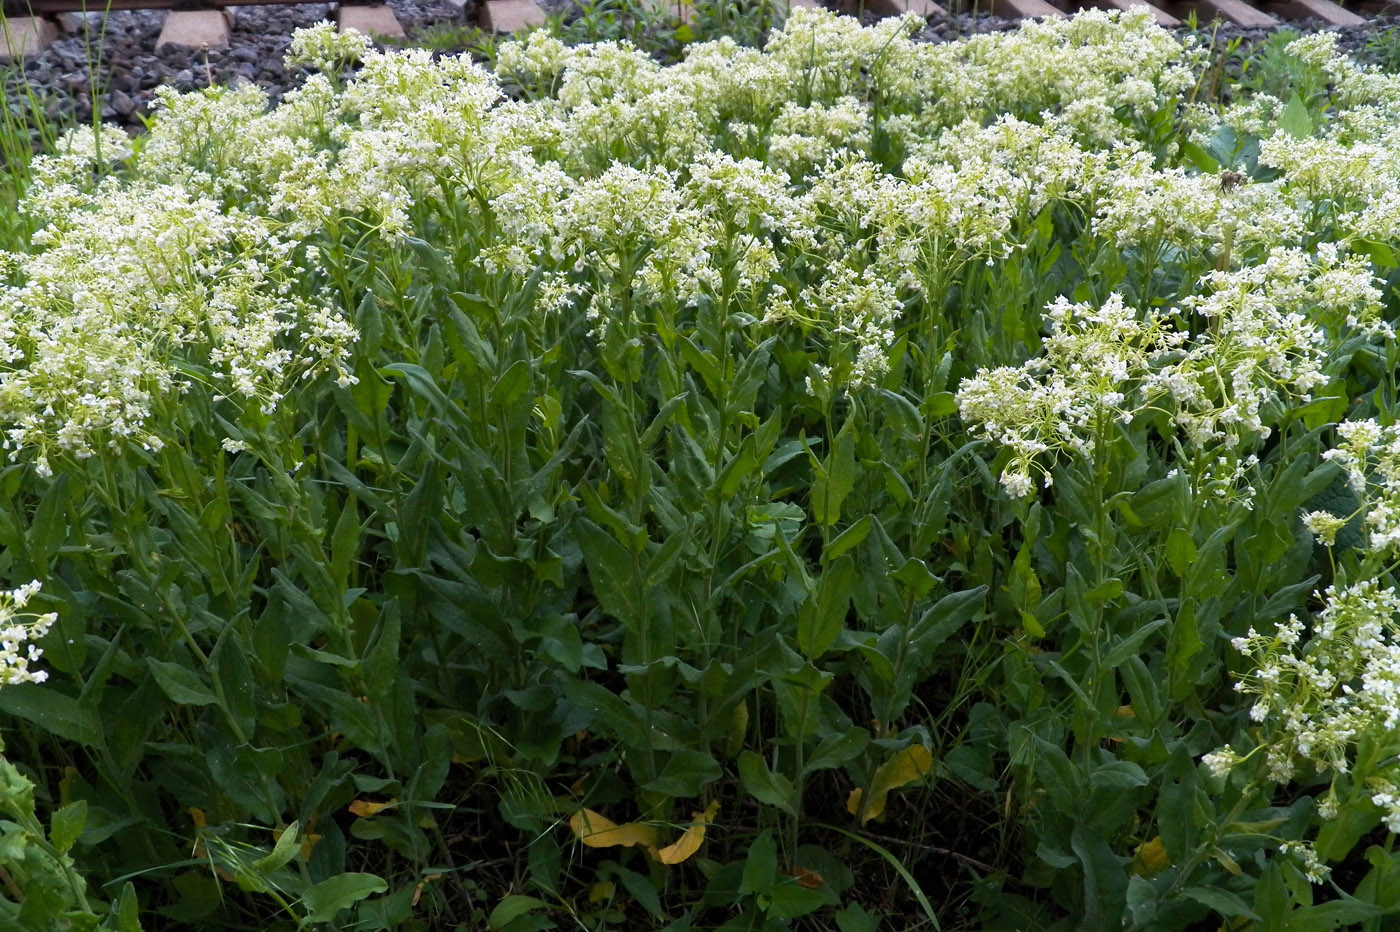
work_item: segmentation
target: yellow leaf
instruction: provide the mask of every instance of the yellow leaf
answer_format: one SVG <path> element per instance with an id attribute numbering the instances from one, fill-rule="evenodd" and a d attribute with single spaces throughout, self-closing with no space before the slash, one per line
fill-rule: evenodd
<path id="1" fill-rule="evenodd" d="M 589 902 L 593 905 L 600 905 L 612 899 L 615 892 L 615 883 L 611 881 L 595 883 L 590 889 L 589 896 Z"/>
<path id="2" fill-rule="evenodd" d="M 347 807 L 350 812 L 361 818 L 370 818 L 382 809 L 395 804 L 399 801 L 395 798 L 384 802 L 375 802 L 367 800 L 356 800 Z"/>
<path id="3" fill-rule="evenodd" d="M 195 828 L 201 829 L 207 826 L 207 819 L 203 810 L 197 807 L 189 807 L 189 812 Z"/>
<path id="4" fill-rule="evenodd" d="M 743 748 L 749 722 L 749 712 L 746 700 L 736 705 L 732 714 L 729 732 L 724 750 L 727 757 L 735 757 Z"/>
<path id="5" fill-rule="evenodd" d="M 671 865 L 681 863 L 696 853 L 701 846 L 705 837 L 707 824 L 713 821 L 719 810 L 719 801 L 712 801 L 704 812 L 692 812 L 693 823 L 676 842 L 660 850 L 657 855 L 661 863 Z"/>
<path id="6" fill-rule="evenodd" d="M 846 809 L 849 814 L 855 815 L 859 812 L 864 793 L 863 789 L 857 787 L 849 793 L 846 805 Z"/>
<path id="7" fill-rule="evenodd" d="M 884 812 L 888 793 L 892 790 L 906 785 L 923 777 L 932 769 L 932 754 L 921 745 L 914 745 L 899 752 L 875 771 L 868 796 L 863 796 L 864 804 L 859 808 L 862 825 L 881 816 Z"/>
<path id="8" fill-rule="evenodd" d="M 1131 867 L 1132 873 L 1142 876 L 1152 876 L 1165 870 L 1171 866 L 1171 861 L 1165 850 L 1161 837 L 1157 836 L 1139 846 L 1137 850 Z"/>
<path id="9" fill-rule="evenodd" d="M 590 847 L 641 846 L 654 853 L 658 841 L 654 827 L 640 823 L 617 824 L 593 810 L 583 809 L 575 813 L 570 819 L 570 828 L 583 844 Z"/>

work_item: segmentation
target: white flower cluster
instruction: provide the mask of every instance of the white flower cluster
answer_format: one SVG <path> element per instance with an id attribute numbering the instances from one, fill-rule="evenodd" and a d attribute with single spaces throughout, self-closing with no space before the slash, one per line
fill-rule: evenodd
<path id="1" fill-rule="evenodd" d="M 57 617 L 56 613 L 35 614 L 22 611 L 41 588 L 41 583 L 36 580 L 12 590 L 0 592 L 0 686 L 22 683 L 42 683 L 48 678 L 48 673 L 33 666 L 44 653 L 34 642 L 48 634 Z"/>
<path id="2" fill-rule="evenodd" d="M 1380 554 L 1393 554 L 1400 543 L 1400 425 L 1382 426 L 1374 418 L 1357 421 L 1346 421 L 1337 426 L 1338 445 L 1323 454 L 1324 458 L 1339 465 L 1345 470 L 1349 484 L 1360 500 L 1369 549 Z"/>
<path id="3" fill-rule="evenodd" d="M 18 263 L 19 284 L 0 288 L 0 419 L 6 424 L 3 445 L 13 459 L 30 450 L 40 474 L 49 474 L 52 451 L 83 460 L 103 448 L 118 450 L 129 444 L 157 451 L 165 444 L 153 417 L 153 406 L 173 403 L 197 378 L 219 381 L 221 393 L 273 410 L 292 382 L 324 367 L 341 372 L 356 332 L 339 314 L 291 293 L 300 272 L 290 259 L 291 245 L 279 239 L 261 218 L 221 206 L 176 184 L 109 187 L 85 209 L 73 211 L 38 232 L 33 243 L 43 248 Z"/>
<path id="4" fill-rule="evenodd" d="M 1143 402 L 1136 388 L 1158 357 L 1179 345 L 1186 335 L 1172 331 L 1164 317 L 1152 311 L 1142 315 L 1125 304 L 1121 295 L 1113 294 L 1101 307 L 1071 303 L 1062 297 L 1047 308 L 1050 330 L 1043 355 L 1020 366 L 984 370 L 963 381 L 956 394 L 961 416 L 983 438 L 1011 449 L 1012 458 L 1001 475 L 1002 484 L 1014 498 L 1029 494 L 1034 488 L 1032 473 L 1038 469 L 1046 485 L 1051 480 L 1048 466 L 1038 460 L 1046 453 L 1051 461 L 1064 452 L 1092 460 L 1097 440 L 1113 421 L 1130 421 Z"/>
<path id="5" fill-rule="evenodd" d="M 372 46 L 369 38 L 356 30 L 339 31 L 335 25 L 326 20 L 311 27 L 296 30 L 284 61 L 288 67 L 304 66 L 324 72 L 333 71 L 345 65 L 360 61 L 368 53 Z"/>
<path id="6" fill-rule="evenodd" d="M 1244 637 L 1232 639 L 1234 648 L 1249 657 L 1252 669 L 1236 683 L 1236 691 L 1255 697 L 1249 715 L 1254 722 L 1270 722 L 1272 739 L 1263 747 L 1269 779 L 1285 783 L 1301 770 L 1342 773 L 1349 769 L 1348 752 L 1360 735 L 1369 735 L 1394 745 L 1400 718 L 1400 595 L 1370 579 L 1343 588 L 1329 587 L 1322 595 L 1323 607 L 1309 625 L 1293 615 L 1268 636 L 1251 628 Z M 1228 769 L 1217 762 L 1215 769 Z"/>
<path id="7" fill-rule="evenodd" d="M 1049 329 L 1043 354 L 1020 366 L 984 370 L 963 381 L 958 392 L 960 413 L 982 437 L 1014 451 L 1001 479 L 1008 492 L 1019 497 L 1033 490 L 1032 473 L 1037 467 L 1048 479 L 1047 465 L 1035 466 L 1038 455 L 1070 452 L 1092 460 L 1096 441 L 1112 421 L 1128 422 L 1147 407 L 1168 412 L 1190 446 L 1211 455 L 1199 479 L 1217 496 L 1229 498 L 1253 460 L 1241 447 L 1271 435 L 1264 411 L 1274 401 L 1304 402 L 1327 380 L 1325 346 L 1351 332 L 1384 337 L 1391 332 L 1381 320 L 1381 296 L 1366 261 L 1358 257 L 1342 257 L 1333 244 L 1322 244 L 1312 256 L 1297 248 L 1275 248 L 1261 263 L 1231 272 L 1209 272 L 1199 284 L 1200 290 L 1168 311 L 1134 311 L 1116 294 L 1098 309 L 1061 298 L 1048 307 Z M 1389 523 L 1388 513 L 1377 510 L 1375 521 Z M 1248 489 L 1239 499 L 1248 504 Z"/>

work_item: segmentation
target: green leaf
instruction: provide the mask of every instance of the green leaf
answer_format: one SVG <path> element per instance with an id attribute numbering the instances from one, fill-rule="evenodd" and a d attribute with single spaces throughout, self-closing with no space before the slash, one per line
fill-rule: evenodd
<path id="1" fill-rule="evenodd" d="M 1250 909 L 1238 895 L 1218 887 L 1190 887 L 1181 891 L 1181 895 L 1210 908 L 1225 918 L 1244 917 L 1254 921 L 1261 921 L 1260 917 Z"/>
<path id="2" fill-rule="evenodd" d="M 720 779 L 723 770 L 711 755 L 697 750 L 679 749 L 672 753 L 661 773 L 654 779 L 645 784 L 644 789 L 669 796 L 686 798 L 699 796 L 706 785 Z"/>
<path id="3" fill-rule="evenodd" d="M 1190 676 L 1192 659 L 1205 647 L 1199 632 L 1194 605 L 1188 602 L 1181 606 L 1168 642 L 1167 659 L 1172 699 L 1180 701 L 1189 693 L 1193 684 Z"/>
<path id="4" fill-rule="evenodd" d="M 1308 138 L 1314 133 L 1314 124 L 1308 108 L 1306 104 L 1295 91 L 1284 110 L 1279 121 L 1279 127 L 1285 132 L 1297 138 Z"/>
<path id="5" fill-rule="evenodd" d="M 834 644 L 840 635 L 848 612 L 856 575 L 854 562 L 849 554 L 841 557 L 821 575 L 814 592 L 798 615 L 796 634 L 799 648 L 808 659 L 817 660 Z"/>
<path id="6" fill-rule="evenodd" d="M 531 385 L 529 364 L 523 360 L 517 360 L 500 375 L 491 390 L 489 400 L 493 406 L 507 407 L 522 398 Z"/>
<path id="7" fill-rule="evenodd" d="M 872 516 L 867 514 L 843 531 L 824 548 L 822 555 L 822 562 L 828 564 L 861 543 L 871 531 Z"/>
<path id="8" fill-rule="evenodd" d="M 181 705 L 207 705 L 217 703 L 217 698 L 198 676 L 182 665 L 148 658 L 147 663 L 158 685 L 170 700 Z"/>
<path id="9" fill-rule="evenodd" d="M 614 875 L 620 880 L 627 891 L 647 912 L 655 918 L 661 918 L 664 914 L 660 900 L 655 888 L 647 877 L 639 873 L 620 866 L 612 868 Z"/>
<path id="10" fill-rule="evenodd" d="M 1034 770 L 1036 776 L 1047 792 L 1050 801 L 1054 806 L 1067 814 L 1072 814 L 1077 811 L 1080 792 L 1080 783 L 1077 771 L 1062 748 L 1037 735 L 1032 735 L 1036 751 Z"/>
<path id="11" fill-rule="evenodd" d="M 46 571 L 67 535 L 69 474 L 65 472 L 59 474 L 51 483 L 41 499 L 35 513 L 26 538 L 29 558 L 38 572 Z"/>
<path id="12" fill-rule="evenodd" d="M 1083 923 L 1078 927 L 1083 930 L 1105 930 L 1121 928 L 1126 905 L 1127 875 L 1123 868 L 1124 860 L 1115 855 L 1108 843 L 1100 834 L 1079 823 L 1071 831 L 1070 844 L 1084 868 Z"/>
<path id="13" fill-rule="evenodd" d="M 814 518 L 821 526 L 830 527 L 839 520 L 841 507 L 845 499 L 854 487 L 856 475 L 855 460 L 855 448 L 856 432 L 854 419 L 848 419 L 836 436 L 831 452 L 825 462 L 819 467 L 811 489 L 810 500 Z"/>
<path id="14" fill-rule="evenodd" d="M 563 692 L 568 699 L 579 708 L 591 714 L 596 721 L 600 721 L 620 740 L 630 748 L 640 749 L 648 746 L 646 731 L 634 710 L 623 699 L 599 684 L 576 678 L 570 678 L 563 681 Z"/>
<path id="15" fill-rule="evenodd" d="M 768 893 L 768 913 L 779 920 L 787 920 L 812 913 L 824 906 L 827 901 L 821 890 L 803 888 L 795 879 L 789 879 L 774 886 Z"/>
<path id="16" fill-rule="evenodd" d="M 310 922 L 331 922 L 337 913 L 370 895 L 384 892 L 388 887 L 386 881 L 376 875 L 365 873 L 347 872 L 329 878 L 306 889 L 302 896 L 302 903 L 308 912 L 306 919 Z"/>
<path id="17" fill-rule="evenodd" d="M 1176 576 L 1180 578 L 1185 576 L 1188 570 L 1197 558 L 1197 549 L 1191 534 L 1182 528 L 1173 528 L 1168 537 L 1166 543 L 1166 554 L 1168 562 Z"/>
<path id="18" fill-rule="evenodd" d="M 0 711 L 27 720 L 55 736 L 91 747 L 101 746 L 102 740 L 100 720 L 93 710 L 48 685 L 24 683 L 0 688 Z"/>
<path id="19" fill-rule="evenodd" d="M 630 628 L 635 629 L 648 612 L 641 602 L 637 590 L 632 554 L 610 534 L 586 518 L 578 517 L 573 521 L 592 584 L 591 589 L 604 610 Z"/>
<path id="20" fill-rule="evenodd" d="M 762 894 L 770 892 L 778 880 L 776 841 L 771 830 L 764 830 L 753 840 L 744 864 L 741 881 L 738 892 L 742 894 Z"/>
<path id="21" fill-rule="evenodd" d="M 1185 140 L 1179 140 L 1179 150 L 1184 158 L 1197 168 L 1202 174 L 1217 174 L 1221 168 L 1220 163 L 1203 148 L 1199 145 Z"/>
<path id="22" fill-rule="evenodd" d="M 834 914 L 839 932 L 877 932 L 879 925 L 878 917 L 871 915 L 858 903 L 852 902 Z"/>
<path id="23" fill-rule="evenodd" d="M 86 800 L 78 800 L 58 809 L 52 814 L 49 833 L 51 843 L 61 853 L 66 853 L 78 839 L 86 822 L 88 809 Z"/>
<path id="24" fill-rule="evenodd" d="M 504 898 L 492 911 L 488 918 L 488 926 L 495 932 L 499 932 L 513 921 L 521 916 L 538 909 L 543 909 L 549 907 L 546 902 L 535 897 L 524 895 L 511 895 Z"/>
<path id="25" fill-rule="evenodd" d="M 251 867 L 255 872 L 265 875 L 269 874 L 288 863 L 300 851 L 300 828 L 299 821 L 294 821 L 282 831 L 272 851 L 267 855 L 252 862 Z"/>
<path id="26" fill-rule="evenodd" d="M 830 736 L 824 739 L 809 756 L 804 767 L 804 776 L 817 770 L 838 767 L 854 759 L 862 753 L 870 743 L 870 735 L 864 728 L 853 727 L 843 733 Z"/>
<path id="27" fill-rule="evenodd" d="M 1103 666 L 1108 669 L 1115 669 L 1132 657 L 1136 656 L 1147 639 L 1166 624 L 1166 619 L 1158 619 L 1154 621 L 1136 628 L 1131 634 L 1114 645 L 1103 661 Z"/>
<path id="28" fill-rule="evenodd" d="M 113 911 L 116 921 L 116 932 L 142 932 L 142 926 L 139 919 L 139 903 L 134 886 L 129 880 L 123 887 Z"/>
<path id="29" fill-rule="evenodd" d="M 782 775 L 770 772 L 766 763 L 761 756 L 750 750 L 744 750 L 739 755 L 737 760 L 741 784 L 748 793 L 760 802 L 780 809 L 795 816 L 795 790 L 792 782 Z"/>
<path id="30" fill-rule="evenodd" d="M 921 412 L 926 418 L 931 419 L 949 416 L 957 412 L 957 406 L 955 394 L 944 391 L 931 394 L 926 398 L 921 406 Z"/>

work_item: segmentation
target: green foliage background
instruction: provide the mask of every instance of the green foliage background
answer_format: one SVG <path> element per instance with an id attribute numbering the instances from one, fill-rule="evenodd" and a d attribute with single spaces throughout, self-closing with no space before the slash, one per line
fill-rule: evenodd
<path id="1" fill-rule="evenodd" d="M 444 195 L 414 201 L 405 237 L 382 236 L 372 210 L 341 217 L 296 244 L 300 293 L 332 292 L 358 331 L 343 385 L 330 373 L 297 383 L 275 408 L 240 407 L 216 390 L 206 359 L 181 358 L 196 387 L 159 405 L 161 448 L 58 456 L 48 477 L 23 457 L 0 470 L 0 573 L 14 585 L 37 578 L 60 625 L 45 643 L 49 683 L 0 688 L 6 748 L 0 779 L 0 921 L 18 928 L 383 929 L 707 928 L 1278 929 L 1382 928 L 1400 908 L 1400 873 L 1377 811 L 1358 791 L 1320 843 L 1337 882 L 1314 887 L 1278 844 L 1318 835 L 1307 781 L 1268 789 L 1211 778 L 1198 759 L 1250 730 L 1227 639 L 1305 611 L 1338 566 L 1300 525 L 1299 514 L 1344 489 L 1320 454 L 1341 417 L 1394 411 L 1395 345 L 1339 344 L 1317 401 L 1265 412 L 1273 434 L 1257 448 L 1252 508 L 1194 483 L 1169 425 L 1147 419 L 1102 430 L 1096 459 L 1062 458 L 1049 488 L 1012 500 L 996 480 L 1008 457 L 959 420 L 954 390 L 981 368 L 1018 365 L 1039 352 L 1044 308 L 1057 295 L 1167 307 L 1213 267 L 1210 252 L 1122 246 L 1096 232 L 1082 204 L 1058 200 L 1012 221 L 1008 254 L 944 251 L 925 269 L 933 296 L 908 287 L 879 378 L 850 388 L 851 347 L 814 321 L 770 320 L 738 282 L 738 254 L 768 234 L 755 217 L 734 215 L 716 246 L 719 277 L 692 305 L 643 292 L 636 277 L 654 244 L 644 235 L 591 241 L 587 255 L 517 275 L 477 261 L 501 236 L 487 188 L 453 176 Z M 1254 140 L 1226 134 L 1183 147 L 1176 99 L 1114 119 L 1160 165 L 1265 178 Z M 582 847 L 568 820 L 582 808 L 653 827 L 669 844 L 714 800 L 720 812 L 692 860 L 662 866 L 639 847 Z M 813 64 L 829 51 L 841 80 L 805 87 L 806 105 L 854 95 L 876 115 L 866 159 L 896 176 L 907 154 L 878 121 L 902 112 L 877 69 L 812 44 Z M 617 137 L 579 176 L 665 163 L 664 136 Z M 1290 133 L 1312 134 L 1332 104 L 1303 64 L 1288 74 Z M 776 290 L 794 296 L 824 279 L 830 256 L 782 242 Z M 601 340 L 583 299 L 541 309 L 546 270 L 604 297 L 615 314 Z M 747 142 L 714 136 L 737 156 L 763 156 L 774 114 L 758 103 Z M 875 254 L 859 218 L 831 210 L 827 230 Z M 238 124 L 212 127 L 200 171 L 237 147 Z M 879 822 L 847 802 L 883 779 L 891 793 Z M 932 762 L 903 781 L 880 772 L 914 747 Z M 1024 100 L 987 109 L 1036 121 L 1053 100 Z M 558 86 L 518 76 L 520 96 L 548 99 Z M 1396 273 L 1388 247 L 1371 244 L 1377 274 Z"/>

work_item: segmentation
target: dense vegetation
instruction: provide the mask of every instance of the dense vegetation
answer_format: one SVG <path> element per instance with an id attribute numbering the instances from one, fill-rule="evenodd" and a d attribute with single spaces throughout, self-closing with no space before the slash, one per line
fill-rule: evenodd
<path id="1" fill-rule="evenodd" d="M 80 128 L 11 174 L 19 204 L 0 223 L 0 491 L 0 925 L 22 929 L 840 929 L 1383 929 L 1400 910 L 1400 597 L 1393 588 L 1400 534 L 1396 240 L 1400 240 L 1400 80 L 1338 56 L 1325 34 L 1275 47 L 1268 75 L 1220 100 L 1209 55 L 1138 16 L 1094 12 L 941 46 L 911 42 L 914 18 L 874 26 L 801 10 L 758 51 L 721 38 L 666 67 L 626 43 L 567 46 L 545 31 L 497 48 L 492 72 L 466 58 L 375 50 L 323 28 L 299 33 L 292 54 L 316 72 L 274 109 L 256 87 L 167 95 L 148 135 Z"/>

